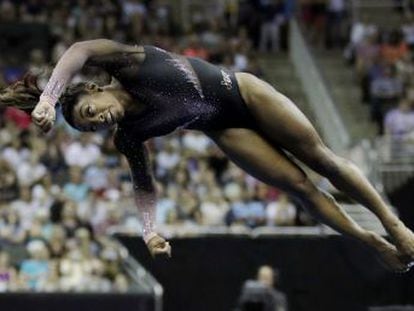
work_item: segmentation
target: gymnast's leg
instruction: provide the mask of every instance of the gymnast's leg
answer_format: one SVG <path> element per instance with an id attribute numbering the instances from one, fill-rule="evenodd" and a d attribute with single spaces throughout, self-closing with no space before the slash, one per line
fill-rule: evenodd
<path id="1" fill-rule="evenodd" d="M 252 130 L 246 129 L 227 129 L 227 130 L 207 133 L 227 155 L 232 160 L 244 170 L 253 176 L 266 183 L 284 190 L 291 194 L 301 201 L 311 214 L 338 231 L 346 235 L 354 238 L 371 247 L 387 266 L 395 271 L 405 271 L 407 267 L 403 261 L 395 247 L 377 234 L 363 229 L 349 217 L 335 201 L 331 196 L 318 189 L 307 177 L 305 173 L 280 150 L 276 149 L 272 144 L 257 133 Z"/>
<path id="2" fill-rule="evenodd" d="M 414 235 L 392 212 L 359 169 L 352 163 L 336 155 L 324 145 L 318 134 L 310 122 L 290 100 L 265 82 L 249 74 L 238 73 L 237 78 L 243 98 L 257 122 L 264 135 L 276 145 L 285 149 L 318 173 L 328 178 L 335 187 L 344 192 L 352 198 L 372 211 L 381 221 L 385 228 L 395 241 L 397 247 L 401 253 L 414 259 Z"/>

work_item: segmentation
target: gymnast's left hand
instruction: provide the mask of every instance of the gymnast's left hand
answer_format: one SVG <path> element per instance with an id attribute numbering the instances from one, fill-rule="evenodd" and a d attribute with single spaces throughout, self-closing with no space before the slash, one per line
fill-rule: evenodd
<path id="1" fill-rule="evenodd" d="M 151 238 L 150 238 L 146 244 L 150 253 L 153 258 L 160 257 L 166 257 L 170 258 L 171 256 L 171 247 L 168 241 L 167 241 L 163 238 L 157 234 L 156 234 Z"/>
<path id="2" fill-rule="evenodd" d="M 56 117 L 56 113 L 55 109 L 53 105 L 45 101 L 40 101 L 36 106 L 31 115 L 34 123 L 37 126 L 45 133 L 49 132 L 51 129 L 55 121 Z"/>

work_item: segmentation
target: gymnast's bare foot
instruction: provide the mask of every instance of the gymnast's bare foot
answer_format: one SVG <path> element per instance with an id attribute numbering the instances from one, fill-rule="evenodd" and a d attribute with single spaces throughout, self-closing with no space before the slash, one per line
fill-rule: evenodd
<path id="1" fill-rule="evenodd" d="M 414 233 L 409 229 L 399 220 L 396 220 L 391 226 L 387 227 L 387 230 L 393 239 L 396 247 L 400 253 L 401 256 L 403 256 L 411 261 L 414 261 Z"/>
<path id="2" fill-rule="evenodd" d="M 370 233 L 370 240 L 369 245 L 372 246 L 376 253 L 377 258 L 380 260 L 381 264 L 385 266 L 387 269 L 397 273 L 405 273 L 411 268 L 410 261 L 398 251 L 396 247 L 379 235 L 374 233 Z"/>

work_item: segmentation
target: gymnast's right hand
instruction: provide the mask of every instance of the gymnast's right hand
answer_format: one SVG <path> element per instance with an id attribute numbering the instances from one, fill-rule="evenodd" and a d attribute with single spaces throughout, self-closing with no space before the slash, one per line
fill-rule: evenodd
<path id="1" fill-rule="evenodd" d="M 45 101 L 40 101 L 36 106 L 31 115 L 34 123 L 37 126 L 45 133 L 49 132 L 53 125 L 55 121 L 56 117 L 56 113 L 55 109 L 53 105 Z"/>
<path id="2" fill-rule="evenodd" d="M 166 257 L 170 258 L 171 256 L 171 247 L 169 243 L 163 238 L 157 234 L 150 238 L 146 244 L 150 253 L 153 258 L 160 257 Z"/>

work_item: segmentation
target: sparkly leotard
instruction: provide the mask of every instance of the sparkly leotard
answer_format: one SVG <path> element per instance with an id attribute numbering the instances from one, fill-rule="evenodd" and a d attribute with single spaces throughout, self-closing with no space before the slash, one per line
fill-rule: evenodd
<path id="1" fill-rule="evenodd" d="M 128 129 L 128 132 L 133 131 L 135 139 L 144 141 L 152 137 L 165 135 L 179 128 L 193 129 L 207 131 L 236 127 L 253 127 L 249 112 L 239 92 L 238 85 L 233 72 L 218 67 L 199 59 L 180 56 L 152 46 L 144 46 L 145 60 L 140 62 L 132 53 L 121 53 L 113 56 L 109 55 L 99 59 L 99 65 L 103 67 L 121 83 L 125 90 L 131 94 L 134 98 L 145 106 L 144 111 L 137 116 L 127 117 L 118 124 L 120 129 Z"/>
<path id="2" fill-rule="evenodd" d="M 168 134 L 178 128 L 183 128 L 210 131 L 234 127 L 254 128 L 254 124 L 247 107 L 240 94 L 234 73 L 196 58 L 188 58 L 174 54 L 152 46 L 128 46 L 104 39 L 100 39 L 90 42 L 86 42 L 68 49 L 59 61 L 40 98 L 40 102 L 46 102 L 51 105 L 55 104 L 72 78 L 85 64 L 101 67 L 118 80 L 126 91 L 145 108 L 137 115 L 127 115 L 119 122 L 115 137 L 115 144 L 120 152 L 126 156 L 131 169 L 131 174 L 134 185 L 135 198 L 143 228 L 143 237 L 147 243 L 155 234 L 155 211 L 156 193 L 148 155 L 143 142 L 149 138 Z"/>

